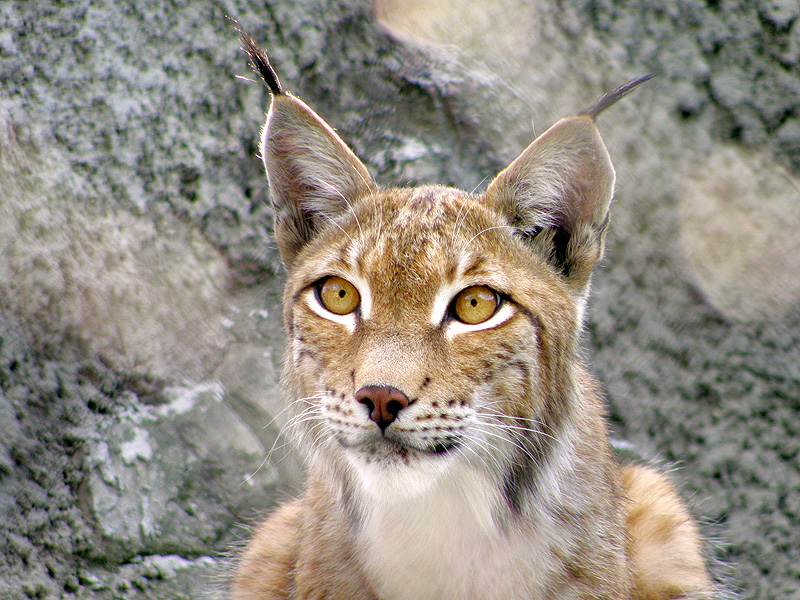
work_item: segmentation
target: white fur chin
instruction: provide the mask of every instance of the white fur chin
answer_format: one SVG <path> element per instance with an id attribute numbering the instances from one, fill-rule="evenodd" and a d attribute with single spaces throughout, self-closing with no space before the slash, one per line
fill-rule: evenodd
<path id="1" fill-rule="evenodd" d="M 368 497 L 370 502 L 387 502 L 412 500 L 428 492 L 452 466 L 453 459 L 449 457 L 415 455 L 406 459 L 390 456 L 376 457 L 368 461 L 361 451 L 347 451 L 346 455 L 359 480 L 361 492 Z"/>

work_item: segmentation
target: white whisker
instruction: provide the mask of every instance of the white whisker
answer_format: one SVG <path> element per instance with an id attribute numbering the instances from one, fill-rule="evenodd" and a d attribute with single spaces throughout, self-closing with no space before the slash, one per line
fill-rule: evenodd
<path id="1" fill-rule="evenodd" d="M 336 188 L 331 184 L 325 181 L 320 180 L 320 183 L 327 187 L 337 194 L 346 204 L 354 217 L 362 237 L 363 239 L 363 230 L 360 222 L 351 204 L 343 194 Z"/>
<path id="2" fill-rule="evenodd" d="M 454 228 L 454 237 L 458 234 L 465 221 L 467 215 L 469 211 L 473 208 L 470 202 L 464 201 L 457 215 L 456 222 Z M 468 209 L 465 211 L 464 209 Z"/>
<path id="3" fill-rule="evenodd" d="M 287 440 L 290 436 L 289 432 L 303 424 L 316 421 L 321 423 L 325 420 L 319 412 L 318 405 L 311 400 L 320 400 L 324 397 L 324 393 L 318 395 L 295 399 L 275 415 L 262 429 L 266 429 L 273 425 L 278 418 L 293 409 L 298 408 L 294 405 L 302 403 L 307 404 L 311 410 L 305 409 L 290 417 L 280 428 L 271 447 L 267 452 L 264 460 L 256 471 L 245 479 L 244 483 L 257 474 L 260 469 L 272 456 L 275 451 L 286 446 L 290 442 L 286 441 L 280 446 L 276 446 L 280 439 Z"/>
<path id="4" fill-rule="evenodd" d="M 509 225 L 501 225 L 499 226 L 495 226 L 487 228 L 474 235 L 471 239 L 467 241 L 462 248 L 461 251 L 465 251 L 472 241 L 481 235 L 490 231 L 495 230 L 505 229 L 509 229 L 513 231 L 518 229 L 514 227 Z"/>
<path id="5" fill-rule="evenodd" d="M 351 237 L 349 233 L 336 222 L 333 218 L 326 214 L 322 213 L 321 213 L 324 218 L 326 219 L 344 233 L 351 242 L 355 243 L 354 239 Z"/>
<path id="6" fill-rule="evenodd" d="M 523 455 L 530 459 L 533 464 L 538 468 L 542 467 L 537 456 L 536 456 L 524 445 L 517 440 L 501 434 L 491 429 L 484 429 L 483 434 L 491 435 L 508 443 L 512 444 L 515 450 L 521 451 Z"/>
<path id="7" fill-rule="evenodd" d="M 490 175 L 487 175 L 476 185 L 470 193 L 470 194 L 474 194 L 478 188 L 480 188 L 487 179 L 489 179 Z"/>

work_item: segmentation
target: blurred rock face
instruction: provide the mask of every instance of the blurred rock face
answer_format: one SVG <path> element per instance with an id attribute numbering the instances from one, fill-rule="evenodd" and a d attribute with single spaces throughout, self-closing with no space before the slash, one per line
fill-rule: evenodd
<path id="1" fill-rule="evenodd" d="M 198 381 L 220 361 L 222 349 L 231 338 L 223 326 L 225 289 L 229 275 L 223 256 L 195 230 L 169 216 L 156 221 L 125 210 L 102 210 L 75 196 L 63 181 L 54 180 L 49 166 L 64 160 L 56 152 L 41 152 L 15 136 L 11 123 L 0 121 L 0 143 L 5 147 L 0 176 L 5 184 L 0 227 L 0 292 L 6 309 L 24 318 L 43 342 L 53 349 L 68 341 L 82 345 L 119 371 L 152 381 L 170 380 L 177 374 Z"/>
<path id="2" fill-rule="evenodd" d="M 682 246 L 696 283 L 706 298 L 728 318 L 738 320 L 781 319 L 800 312 L 800 182 L 768 156 L 757 152 L 728 148 L 717 152 L 697 167 L 686 183 L 680 206 L 680 222 Z"/>
<path id="3" fill-rule="evenodd" d="M 170 68 L 157 51 L 142 62 L 128 53 L 138 21 L 170 56 L 177 46 L 160 37 L 156 8 L 112 19 L 115 8 L 95 3 L 91 9 L 10 2 L 0 6 L 0 58 L 3 84 L 0 88 L 0 422 L 0 598 L 41 597 L 177 597 L 212 585 L 210 574 L 220 569 L 220 553 L 245 534 L 239 527 L 267 507 L 299 477 L 272 416 L 279 414 L 280 312 L 274 299 L 278 283 L 241 286 L 241 281 L 276 264 L 264 236 L 260 259 L 250 262 L 254 230 L 265 228 L 244 198 L 247 164 L 234 175 L 209 167 L 210 156 L 235 154 L 245 140 L 198 124 L 207 118 L 228 132 L 232 123 L 179 98 L 191 86 L 165 74 Z M 230 229 L 230 206 L 251 216 L 250 226 Z M 254 139 L 265 107 L 259 101 L 251 120 Z M 235 35 L 223 19 L 218 35 L 236 45 Z M 251 157 L 262 193 L 265 186 L 258 159 Z M 196 26 L 214 19 L 194 10 Z M 198 103 L 206 103 L 209 90 L 199 90 Z M 232 87 L 234 78 L 219 77 Z M 139 48 L 145 55 L 156 47 Z"/>

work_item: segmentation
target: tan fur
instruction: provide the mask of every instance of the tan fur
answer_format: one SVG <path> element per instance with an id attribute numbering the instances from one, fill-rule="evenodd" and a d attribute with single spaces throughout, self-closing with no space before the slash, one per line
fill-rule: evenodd
<path id="1" fill-rule="evenodd" d="M 703 562 L 702 550 L 696 524 L 672 487 L 662 475 L 644 467 L 628 467 L 622 470 L 623 489 L 630 500 L 626 523 L 630 539 L 629 554 L 631 558 L 637 592 L 636 597 L 645 600 L 680 597 L 703 598 L 710 597 L 711 583 Z"/>
<path id="2" fill-rule="evenodd" d="M 276 238 L 289 273 L 283 300 L 288 340 L 284 377 L 294 434 L 309 466 L 304 496 L 278 510 L 259 530 L 241 559 L 232 591 L 235 599 L 485 600 L 606 598 L 610 599 L 704 597 L 710 590 L 696 529 L 672 488 L 658 474 L 643 468 L 619 469 L 608 444 L 602 398 L 578 357 L 578 344 L 592 268 L 601 259 L 615 172 L 594 123 L 595 111 L 564 119 L 539 138 L 479 196 L 440 186 L 381 190 L 334 132 L 301 101 L 282 91 L 265 57 L 259 57 L 275 94 L 262 144 L 276 218 Z M 471 325 L 454 312 L 454 297 L 471 286 L 485 286 L 498 305 L 489 318 Z M 342 316 L 327 309 L 318 289 L 329 277 L 343 278 L 358 291 L 358 309 Z M 395 408 L 376 410 L 377 390 L 388 390 Z"/>

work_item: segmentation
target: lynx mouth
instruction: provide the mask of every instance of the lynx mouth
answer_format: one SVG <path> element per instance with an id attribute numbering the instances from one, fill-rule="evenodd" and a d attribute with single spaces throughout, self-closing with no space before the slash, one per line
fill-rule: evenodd
<path id="1" fill-rule="evenodd" d="M 420 456 L 441 456 L 449 453 L 460 445 L 460 437 L 450 432 L 446 435 L 441 436 L 428 434 L 420 436 L 407 432 L 400 434 L 393 432 L 389 429 L 382 436 L 382 440 L 386 443 L 400 449 L 400 452 L 407 454 L 414 454 Z"/>
<path id="2" fill-rule="evenodd" d="M 364 443 L 354 444 L 341 444 L 352 451 L 356 451 L 370 458 L 398 458 L 404 460 L 434 456 L 442 456 L 447 455 L 460 446 L 460 440 L 452 437 L 440 440 L 426 440 L 426 443 L 420 444 L 411 443 L 407 440 L 400 440 L 393 436 L 382 436 Z"/>

